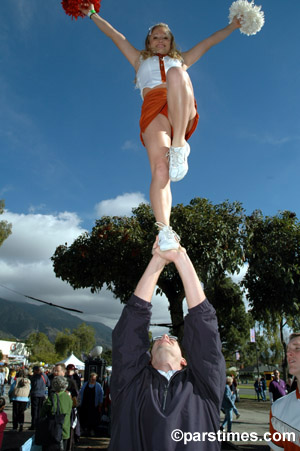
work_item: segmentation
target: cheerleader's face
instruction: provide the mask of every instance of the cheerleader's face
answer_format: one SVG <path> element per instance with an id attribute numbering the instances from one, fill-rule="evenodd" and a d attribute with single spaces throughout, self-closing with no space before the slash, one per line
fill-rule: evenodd
<path id="1" fill-rule="evenodd" d="M 155 27 L 151 32 L 151 34 L 148 39 L 149 39 L 149 48 L 155 53 L 167 54 L 170 50 L 171 46 L 171 36 L 167 29 L 163 27 Z"/>

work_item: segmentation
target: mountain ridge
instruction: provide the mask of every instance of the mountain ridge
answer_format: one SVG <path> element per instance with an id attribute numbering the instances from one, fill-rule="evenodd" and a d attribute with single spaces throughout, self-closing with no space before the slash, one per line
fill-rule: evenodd
<path id="1" fill-rule="evenodd" d="M 76 328 L 83 322 L 88 325 L 93 327 L 95 331 L 96 344 L 100 345 L 104 348 L 111 348 L 112 344 L 111 337 L 112 329 L 100 322 L 83 321 L 77 316 L 72 315 L 59 308 L 46 305 L 37 306 L 28 302 L 24 303 L 16 301 L 9 301 L 5 300 L 0 297 L 0 310 L 2 319 L 0 333 L 0 339 L 6 339 L 11 337 L 13 339 L 25 340 L 31 332 L 41 332 L 46 334 L 50 341 L 54 342 L 56 334 L 66 328 L 72 330 Z"/>

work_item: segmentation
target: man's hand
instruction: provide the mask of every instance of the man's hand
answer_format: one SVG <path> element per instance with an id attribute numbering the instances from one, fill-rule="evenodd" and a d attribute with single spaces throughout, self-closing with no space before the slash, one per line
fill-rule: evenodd
<path id="1" fill-rule="evenodd" d="M 186 254 L 186 250 L 181 246 L 176 250 L 175 249 L 166 251 L 161 251 L 158 244 L 158 236 L 157 236 L 152 249 L 152 255 L 158 255 L 161 259 L 165 261 L 165 264 L 168 264 L 172 262 L 175 263 L 175 262 L 182 253 Z"/>

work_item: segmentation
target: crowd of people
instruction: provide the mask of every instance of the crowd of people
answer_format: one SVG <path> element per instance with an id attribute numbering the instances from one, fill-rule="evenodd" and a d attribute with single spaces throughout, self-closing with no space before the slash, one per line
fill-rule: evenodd
<path id="1" fill-rule="evenodd" d="M 64 450 L 72 450 L 81 435 L 94 436 L 99 430 L 102 416 L 110 420 L 111 405 L 109 390 L 109 377 L 106 373 L 102 383 L 99 382 L 97 374 L 93 372 L 89 374 L 89 380 L 82 383 L 82 376 L 76 369 L 74 365 L 57 364 L 51 369 L 46 370 L 40 366 L 26 367 L 18 367 L 5 365 L 0 368 L 0 450 L 4 431 L 8 421 L 5 411 L 5 387 L 8 387 L 6 395 L 12 404 L 12 419 L 14 431 L 22 432 L 24 427 L 24 413 L 27 408 L 31 407 L 31 424 L 29 429 L 35 431 L 39 420 L 53 410 L 52 392 L 58 395 L 61 413 L 66 414 L 63 426 L 63 442 Z M 275 430 L 272 424 L 273 412 L 278 410 L 278 400 L 287 397 L 288 402 L 293 404 L 294 399 L 286 396 L 297 392 L 297 375 L 285 382 L 281 379 L 279 369 L 274 369 L 268 389 L 271 406 L 271 430 Z M 240 414 L 235 404 L 238 393 L 236 376 L 227 376 L 221 407 L 224 417 L 219 429 L 224 432 L 232 432 L 233 414 L 239 419 Z M 166 370 L 175 364 L 165 364 L 161 354 L 164 341 L 168 343 L 177 342 L 175 337 L 164 335 L 153 340 L 151 365 L 163 366 Z M 264 376 L 257 378 L 254 384 L 257 401 L 267 401 L 267 387 L 266 380 Z M 170 373 L 168 377 L 171 377 L 179 371 L 187 372 L 187 363 L 179 352 L 180 368 L 166 371 L 162 370 L 158 371 L 163 375 Z M 300 342 L 300 338 L 296 333 L 294 339 Z M 137 289 L 137 293 L 144 293 L 143 289 Z M 56 407 L 56 398 L 54 398 L 54 410 Z M 126 398 L 128 403 L 130 398 Z M 291 360 L 291 364 L 295 362 Z"/>
<path id="2" fill-rule="evenodd" d="M 89 380 L 82 383 L 83 377 L 73 364 L 65 366 L 62 362 L 50 368 L 46 368 L 36 365 L 32 367 L 9 365 L 6 362 L 0 370 L 1 393 L 0 400 L 0 451 L 4 432 L 8 419 L 4 410 L 7 402 L 12 403 L 12 415 L 13 431 L 22 433 L 24 429 L 25 411 L 30 408 L 31 412 L 31 423 L 29 430 L 36 431 L 40 419 L 45 417 L 51 412 L 55 412 L 58 398 L 60 413 L 65 414 L 62 432 L 62 445 L 56 449 L 71 451 L 81 435 L 94 435 L 100 431 L 102 416 L 109 419 L 110 411 L 109 380 L 110 376 L 107 372 L 101 382 L 95 372 L 90 373 Z M 51 446 L 51 451 L 55 451 L 55 447 Z"/>

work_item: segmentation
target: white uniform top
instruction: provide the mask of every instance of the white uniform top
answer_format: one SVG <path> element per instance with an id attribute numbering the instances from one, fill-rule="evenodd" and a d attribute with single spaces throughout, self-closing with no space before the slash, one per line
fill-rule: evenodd
<path id="1" fill-rule="evenodd" d="M 296 390 L 287 395 L 280 398 L 273 403 L 271 408 L 270 429 L 271 435 L 275 432 L 282 434 L 287 433 L 294 433 L 294 440 L 290 441 L 287 436 L 285 441 L 280 440 L 278 442 L 273 439 L 269 444 L 270 448 L 275 451 L 290 450 L 300 450 L 300 398 L 299 389 Z"/>
<path id="2" fill-rule="evenodd" d="M 152 88 L 159 85 L 163 83 L 162 81 L 161 74 L 160 65 L 158 56 L 154 56 L 146 59 L 140 58 L 140 65 L 136 77 L 136 88 L 140 88 L 142 100 L 143 98 L 143 89 L 147 87 Z M 182 67 L 182 61 L 178 59 L 172 58 L 168 56 L 164 56 L 163 58 L 165 73 L 172 67 Z"/>

